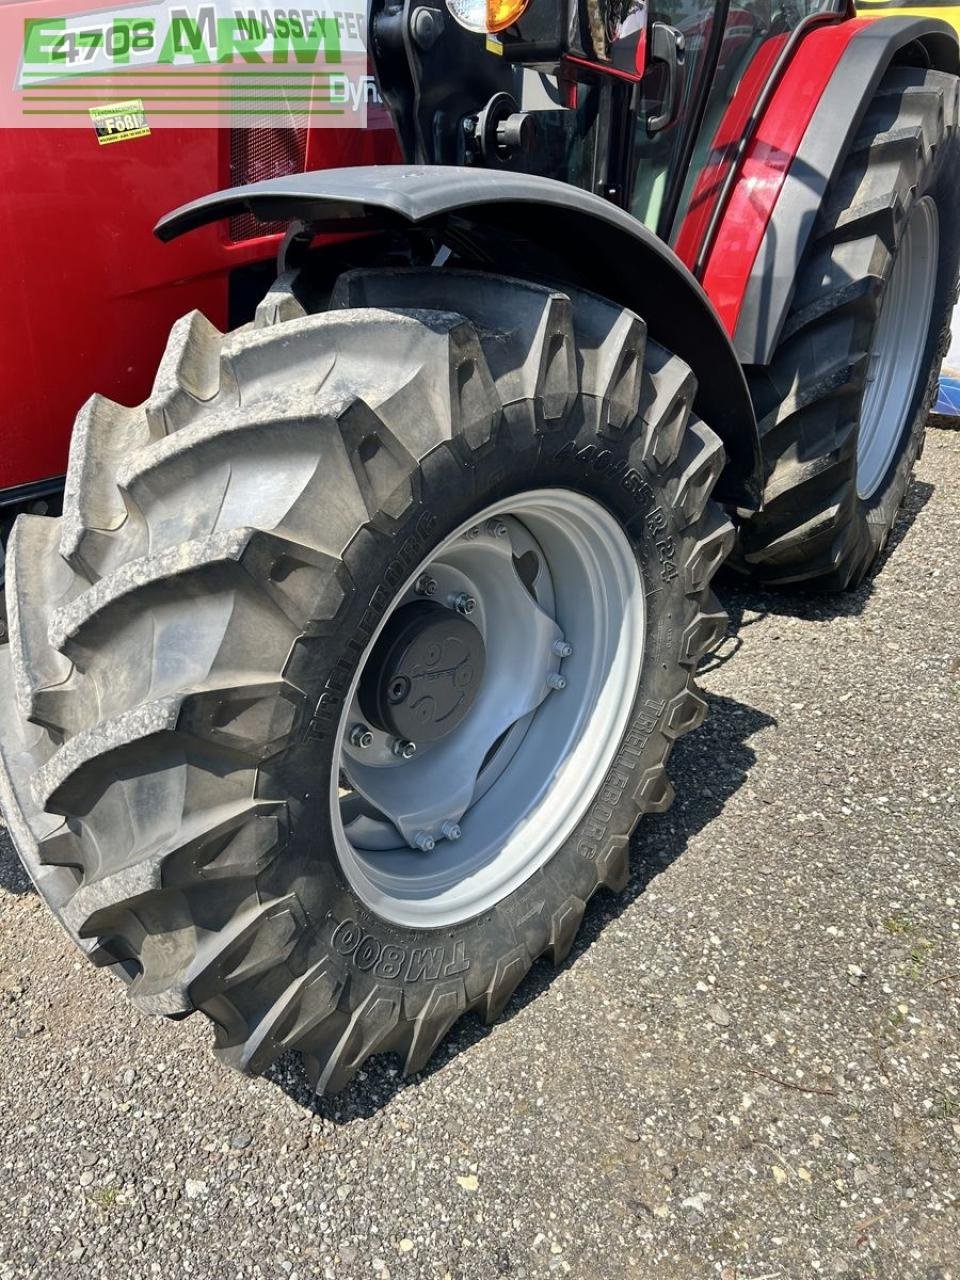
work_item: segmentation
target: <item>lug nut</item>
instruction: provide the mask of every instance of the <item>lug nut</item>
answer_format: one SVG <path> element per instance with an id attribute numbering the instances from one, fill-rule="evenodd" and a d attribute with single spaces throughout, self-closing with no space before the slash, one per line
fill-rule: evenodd
<path id="1" fill-rule="evenodd" d="M 418 579 L 414 589 L 417 594 L 427 596 L 434 596 L 439 588 L 436 579 L 426 574 L 422 574 Z"/>
<path id="2" fill-rule="evenodd" d="M 475 610 L 476 606 L 476 599 L 464 592 L 462 592 L 451 598 L 451 603 L 454 610 L 463 616 L 467 616 Z"/>
<path id="3" fill-rule="evenodd" d="M 415 743 L 411 741 L 402 739 L 395 739 L 392 745 L 392 750 L 394 755 L 405 760 L 409 760 L 416 752 L 417 748 Z"/>
<path id="4" fill-rule="evenodd" d="M 361 749 L 367 749 L 373 744 L 373 735 L 370 729 L 364 724 L 358 723 L 353 726 L 350 732 L 349 739 L 351 744 L 355 747 Z"/>
<path id="5" fill-rule="evenodd" d="M 475 540 L 480 534 L 480 528 L 478 527 L 473 527 L 466 531 L 463 536 L 468 540 Z"/>
<path id="6" fill-rule="evenodd" d="M 573 646 L 568 642 L 561 639 L 553 641 L 552 652 L 562 658 L 567 658 L 571 656 L 573 652 Z"/>
<path id="7" fill-rule="evenodd" d="M 442 824 L 440 830 L 441 834 L 445 839 L 453 841 L 460 839 L 462 834 L 460 826 L 455 822 L 448 820 Z"/>
<path id="8" fill-rule="evenodd" d="M 550 688 L 557 690 L 561 690 L 565 688 L 567 683 L 566 679 L 562 676 L 556 673 L 551 672 L 547 677 L 547 683 Z"/>
<path id="9" fill-rule="evenodd" d="M 492 537 L 501 538 L 507 535 L 508 530 L 506 525 L 502 520 L 492 519 L 487 522 L 487 531 Z"/>
<path id="10" fill-rule="evenodd" d="M 416 833 L 414 837 L 414 844 L 421 852 L 431 852 L 435 847 L 435 841 L 428 833 L 420 831 Z"/>

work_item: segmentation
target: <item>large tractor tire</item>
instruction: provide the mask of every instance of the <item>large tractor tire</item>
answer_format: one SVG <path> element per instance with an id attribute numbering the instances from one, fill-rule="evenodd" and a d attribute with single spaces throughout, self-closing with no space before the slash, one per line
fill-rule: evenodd
<path id="1" fill-rule="evenodd" d="M 798 277 L 790 315 L 771 366 L 750 371 L 762 440 L 765 468 L 765 510 L 742 526 L 731 566 L 765 583 L 808 583 L 831 591 L 856 586 L 874 565 L 893 526 L 923 444 L 926 421 L 934 399 L 940 365 L 947 348 L 960 259 L 960 146 L 957 77 L 934 71 L 899 66 L 885 74 L 841 173 L 829 194 Z"/>
<path id="2" fill-rule="evenodd" d="M 482 275 L 429 271 L 358 271 L 341 278 L 325 313 L 307 315 L 282 281 L 261 307 L 257 325 L 224 337 L 196 313 L 176 324 L 150 400 L 130 410 L 94 397 L 76 423 L 62 519 L 21 518 L 9 552 L 11 646 L 2 664 L 4 808 L 25 861 L 52 908 L 94 959 L 124 975 L 140 1010 L 174 1016 L 201 1009 L 215 1022 L 217 1054 L 240 1070 L 259 1074 L 284 1050 L 300 1050 L 319 1091 L 339 1091 L 371 1053 L 394 1052 L 415 1073 L 464 1011 L 495 1019 L 538 955 L 564 960 L 595 890 L 625 887 L 630 836 L 641 813 L 666 809 L 673 795 L 665 767 L 674 740 L 701 722 L 706 705 L 693 686 L 697 661 L 726 629 L 709 581 L 732 544 L 732 525 L 708 497 L 724 463 L 720 440 L 690 412 L 696 384 L 688 367 L 649 340 L 639 318 L 594 296 Z"/>

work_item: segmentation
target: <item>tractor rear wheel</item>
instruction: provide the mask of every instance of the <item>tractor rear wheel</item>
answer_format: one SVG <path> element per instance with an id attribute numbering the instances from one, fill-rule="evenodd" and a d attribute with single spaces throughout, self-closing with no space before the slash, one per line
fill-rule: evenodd
<path id="1" fill-rule="evenodd" d="M 726 627 L 708 583 L 733 541 L 732 525 L 708 497 L 724 463 L 720 440 L 690 412 L 696 385 L 688 367 L 649 340 L 639 318 L 591 295 L 452 271 L 360 271 L 340 278 L 329 311 L 308 316 L 281 284 L 262 305 L 257 326 L 223 337 L 196 313 L 176 325 L 149 402 L 135 410 L 93 399 L 76 427 L 62 519 L 22 518 L 10 546 L 11 646 L 0 694 L 6 709 L 4 803 L 19 845 L 44 894 L 73 935 L 128 978 L 133 1002 L 156 1015 L 204 1011 L 214 1022 L 219 1056 L 257 1074 L 288 1048 L 302 1052 L 319 1091 L 338 1091 L 373 1052 L 399 1052 L 408 1072 L 421 1069 L 451 1025 L 468 1009 L 495 1019 L 537 956 L 564 960 L 594 890 L 626 885 L 629 837 L 641 812 L 664 810 L 673 796 L 664 766 L 675 738 L 699 724 L 706 708 L 692 680 L 698 659 Z"/>
<path id="2" fill-rule="evenodd" d="M 765 510 L 742 526 L 731 566 L 762 582 L 786 584 L 807 582 L 829 590 L 856 586 L 876 562 L 903 502 L 923 441 L 941 362 L 947 348 L 960 259 L 960 145 L 957 77 L 934 71 L 900 66 L 889 71 L 880 85 L 837 182 L 829 194 L 799 274 L 790 314 L 771 366 L 748 371 L 760 425 L 765 467 Z"/>

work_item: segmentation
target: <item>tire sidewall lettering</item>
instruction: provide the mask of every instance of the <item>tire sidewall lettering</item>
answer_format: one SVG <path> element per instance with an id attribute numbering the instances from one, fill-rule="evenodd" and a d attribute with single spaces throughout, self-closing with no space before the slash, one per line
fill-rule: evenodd
<path id="1" fill-rule="evenodd" d="M 336 954 L 362 973 L 371 973 L 374 977 L 387 980 L 401 978 L 405 983 L 440 980 L 467 974 L 471 967 L 462 939 L 448 940 L 440 937 L 424 936 L 414 943 L 386 942 L 350 917 L 335 924 L 329 943 Z"/>

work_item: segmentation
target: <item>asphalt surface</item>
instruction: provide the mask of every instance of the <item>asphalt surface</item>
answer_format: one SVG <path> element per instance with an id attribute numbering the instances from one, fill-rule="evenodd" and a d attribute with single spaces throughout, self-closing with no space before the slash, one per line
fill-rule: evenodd
<path id="1" fill-rule="evenodd" d="M 562 1277 L 751 1280 L 797 1277 L 960 1278 L 960 432 L 934 431 L 881 576 L 856 594 L 826 602 L 726 588 L 722 594 L 741 627 L 703 672 L 713 711 L 704 728 L 680 744 L 670 766 L 680 797 L 670 814 L 640 824 L 633 881 L 623 897 L 598 896 L 570 960 L 557 973 L 541 963 L 493 1030 L 464 1022 L 424 1075 L 404 1083 L 391 1060 L 376 1061 L 340 1098 L 317 1103 L 295 1063 L 284 1063 L 269 1080 L 246 1081 L 215 1064 L 203 1022 L 149 1022 L 128 1006 L 119 984 L 83 964 L 29 887 L 4 834 L 0 854 L 0 1280 L 25 1277 L 396 1278 Z"/>

